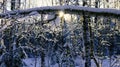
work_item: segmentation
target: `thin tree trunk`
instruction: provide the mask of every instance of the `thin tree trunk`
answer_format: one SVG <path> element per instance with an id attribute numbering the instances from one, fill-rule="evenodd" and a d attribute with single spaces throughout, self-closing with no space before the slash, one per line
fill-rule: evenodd
<path id="1" fill-rule="evenodd" d="M 41 52 L 41 67 L 45 67 L 45 54 L 43 49 Z"/>
<path id="2" fill-rule="evenodd" d="M 90 35 L 91 41 L 90 39 L 91 43 L 90 42 L 91 46 L 91 57 L 95 62 L 96 66 L 99 67 L 99 62 L 98 64 L 96 57 L 95 59 L 94 50 L 94 45 L 93 41 L 94 37 L 92 36 L 95 34 L 93 34 L 91 26 L 89 27 L 90 29 Z"/>
<path id="3" fill-rule="evenodd" d="M 37 67 L 37 55 L 36 57 L 37 53 L 36 48 L 35 50 L 35 67 Z"/>
<path id="4" fill-rule="evenodd" d="M 83 31 L 84 37 L 83 35 L 84 39 L 85 51 L 85 67 L 91 67 L 91 63 L 90 52 L 90 38 L 89 33 L 88 29 L 89 31 L 88 26 L 88 22 L 86 21 L 86 17 L 84 13 L 83 16 L 84 14 L 83 19 L 84 17 L 83 25 L 83 29 L 84 33 Z"/>
<path id="5" fill-rule="evenodd" d="M 15 8 L 15 0 L 11 0 L 11 10 L 14 10 Z"/>
<path id="6" fill-rule="evenodd" d="M 94 50 L 94 45 L 93 41 L 94 37 L 94 33 L 92 31 L 91 24 L 90 26 L 89 29 L 90 27 L 90 32 L 91 44 L 91 55 L 93 60 L 94 60 L 97 67 L 100 67 L 98 62 L 97 61 L 96 57 L 95 59 L 94 51 L 93 48 Z M 95 3 L 95 8 L 98 8 L 98 0 L 96 0 Z M 95 16 L 95 20 L 94 23 L 97 23 L 97 16 Z"/>
<path id="7" fill-rule="evenodd" d="M 91 63 L 90 50 L 90 46 L 91 48 L 90 43 L 90 37 L 88 23 L 88 15 L 87 17 L 84 11 L 83 13 L 83 36 L 84 40 L 85 52 L 85 67 L 91 67 Z M 85 1 L 83 0 L 83 6 L 88 6 L 87 1 Z"/>

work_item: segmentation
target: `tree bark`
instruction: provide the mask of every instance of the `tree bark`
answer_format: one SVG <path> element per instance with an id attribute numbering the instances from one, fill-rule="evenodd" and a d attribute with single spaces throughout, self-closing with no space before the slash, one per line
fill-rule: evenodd
<path id="1" fill-rule="evenodd" d="M 11 10 L 14 10 L 15 8 L 15 0 L 11 0 Z"/>
<path id="2" fill-rule="evenodd" d="M 89 26 L 88 22 L 89 16 L 84 13 L 86 12 L 83 12 L 83 36 L 84 40 L 85 52 L 85 67 L 91 67 L 91 61 L 90 52 L 91 54 L 90 47 L 91 47 L 90 44 L 90 37 L 89 28 L 88 24 Z M 83 0 L 83 6 L 90 6 L 86 3 L 88 2 Z"/>
<path id="3" fill-rule="evenodd" d="M 83 19 L 84 17 L 83 24 L 83 32 L 84 36 L 83 34 L 84 39 L 85 51 L 85 67 L 91 67 L 91 63 L 90 52 L 90 37 L 88 25 L 88 22 L 87 22 L 85 14 L 83 12 Z"/>
<path id="4" fill-rule="evenodd" d="M 41 52 L 41 67 L 45 67 L 45 54 L 43 49 Z"/>

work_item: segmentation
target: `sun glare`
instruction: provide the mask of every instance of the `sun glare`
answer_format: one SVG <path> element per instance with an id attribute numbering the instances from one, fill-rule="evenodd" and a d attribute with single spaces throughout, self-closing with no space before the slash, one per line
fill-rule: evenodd
<path id="1" fill-rule="evenodd" d="M 60 18 L 64 17 L 64 13 L 65 12 L 61 11 L 60 10 L 59 15 Z"/>
<path id="2" fill-rule="evenodd" d="M 71 15 L 69 14 L 64 14 L 64 18 L 67 22 L 71 22 Z"/>
<path id="3" fill-rule="evenodd" d="M 58 13 L 60 18 L 64 18 L 66 21 L 70 22 L 71 20 L 71 15 L 69 14 L 65 14 L 64 11 L 59 11 L 59 13 Z"/>

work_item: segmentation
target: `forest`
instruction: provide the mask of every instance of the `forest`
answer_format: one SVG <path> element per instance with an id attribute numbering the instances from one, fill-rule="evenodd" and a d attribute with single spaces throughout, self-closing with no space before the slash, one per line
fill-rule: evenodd
<path id="1" fill-rule="evenodd" d="M 35 0 L 35 2 L 32 1 L 34 0 L 0 0 L 0 67 L 120 67 L 120 1 L 118 0 L 43 0 Z"/>

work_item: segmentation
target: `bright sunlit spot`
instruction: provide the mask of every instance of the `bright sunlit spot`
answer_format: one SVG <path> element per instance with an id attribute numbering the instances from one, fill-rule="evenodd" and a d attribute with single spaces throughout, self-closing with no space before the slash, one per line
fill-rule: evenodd
<path id="1" fill-rule="evenodd" d="M 68 22 L 72 21 L 71 20 L 71 15 L 69 14 L 65 14 L 64 11 L 60 11 L 59 13 L 59 17 L 62 18 L 63 18 Z"/>
<path id="2" fill-rule="evenodd" d="M 59 11 L 59 16 L 60 18 L 64 17 L 64 12 L 63 11 Z"/>
<path id="3" fill-rule="evenodd" d="M 71 20 L 71 15 L 69 14 L 64 14 L 64 19 L 68 22 L 72 21 Z"/>

